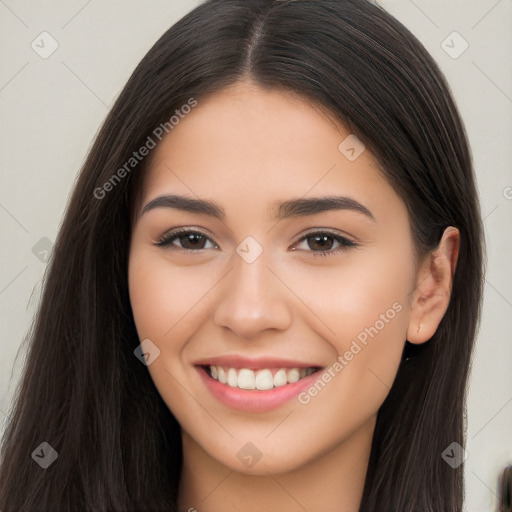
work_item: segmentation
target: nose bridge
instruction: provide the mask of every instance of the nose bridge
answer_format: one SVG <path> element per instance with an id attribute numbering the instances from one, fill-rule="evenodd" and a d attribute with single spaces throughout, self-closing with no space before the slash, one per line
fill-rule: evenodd
<path id="1" fill-rule="evenodd" d="M 268 267 L 271 267 L 270 252 L 263 251 L 254 259 L 254 252 L 251 257 L 247 257 L 247 253 L 254 249 L 249 246 L 249 251 L 243 252 L 247 247 L 242 242 L 233 255 L 233 267 L 226 277 L 215 312 L 215 320 L 216 324 L 230 329 L 241 337 L 251 337 L 266 329 L 286 329 L 289 325 L 291 318 L 285 288 L 274 275 Z"/>

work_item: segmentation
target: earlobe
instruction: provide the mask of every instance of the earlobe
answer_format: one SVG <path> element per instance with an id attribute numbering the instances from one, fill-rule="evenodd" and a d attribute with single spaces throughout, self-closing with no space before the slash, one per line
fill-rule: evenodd
<path id="1" fill-rule="evenodd" d="M 417 276 L 416 286 L 412 293 L 409 323 L 407 334 L 407 340 L 412 343 L 419 344 L 426 342 L 434 335 L 449 305 L 453 280 L 455 272 L 459 249 L 460 234 L 458 229 L 450 226 L 444 232 L 438 247 L 424 258 L 420 265 Z"/>

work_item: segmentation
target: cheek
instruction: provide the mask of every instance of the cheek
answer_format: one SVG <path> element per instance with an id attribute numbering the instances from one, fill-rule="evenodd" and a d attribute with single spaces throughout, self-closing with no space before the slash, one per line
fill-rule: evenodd
<path id="1" fill-rule="evenodd" d="M 355 338 L 361 333 L 363 339 L 365 331 L 377 323 L 378 330 L 382 332 L 384 338 L 396 339 L 395 335 L 399 334 L 397 342 L 402 344 L 408 322 L 409 295 L 414 279 L 414 263 L 408 251 L 384 250 L 373 251 L 357 250 L 349 252 L 333 264 L 308 266 L 284 265 L 279 269 L 279 275 L 310 310 L 316 318 L 321 320 L 326 329 L 322 329 L 322 334 L 338 348 L 339 352 L 343 350 L 348 340 Z"/>
<path id="2" fill-rule="evenodd" d="M 408 251 L 388 250 L 378 254 L 354 252 L 335 267 L 311 267 L 298 273 L 289 269 L 286 279 L 312 312 L 310 326 L 314 322 L 322 327 L 319 331 L 339 357 L 339 364 L 332 368 L 333 384 L 329 393 L 325 393 L 325 407 L 329 407 L 329 401 L 344 402 L 347 407 L 352 407 L 356 401 L 366 413 L 376 412 L 389 391 L 396 374 L 400 362 L 409 321 L 409 294 L 414 274 L 414 262 Z M 315 400 L 319 406 L 324 400 Z"/>
<path id="3" fill-rule="evenodd" d="M 150 251 L 140 251 L 136 249 L 131 252 L 129 267 L 129 290 L 131 304 L 136 326 L 140 337 L 147 337 L 151 339 L 157 344 L 162 344 L 161 349 L 172 350 L 177 347 L 176 341 L 182 338 L 193 326 L 197 326 L 198 318 L 202 311 L 201 302 L 205 299 L 213 277 L 193 266 L 177 268 L 168 262 L 165 258 L 152 255 Z M 168 341 L 173 340 L 172 346 Z"/>
<path id="4" fill-rule="evenodd" d="M 131 248 L 128 273 L 130 301 L 137 331 L 140 340 L 148 338 L 160 349 L 160 356 L 147 368 L 160 395 L 174 415 L 180 419 L 180 423 L 187 425 L 189 417 L 190 395 L 185 391 L 187 382 L 186 365 L 183 360 L 183 351 L 193 333 L 204 320 L 208 289 L 212 286 L 210 282 L 213 277 L 193 266 L 176 268 L 160 254 L 156 254 L 142 244 Z"/>

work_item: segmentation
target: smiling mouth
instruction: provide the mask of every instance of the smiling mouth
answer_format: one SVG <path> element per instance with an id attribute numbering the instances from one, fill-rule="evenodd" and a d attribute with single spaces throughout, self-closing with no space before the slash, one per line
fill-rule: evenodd
<path id="1" fill-rule="evenodd" d="M 244 368 L 235 368 L 216 365 L 201 365 L 205 372 L 213 379 L 232 388 L 247 390 L 265 391 L 295 383 L 302 379 L 311 375 L 322 369 L 319 367 L 297 368 L 267 368 L 255 370 Z"/>

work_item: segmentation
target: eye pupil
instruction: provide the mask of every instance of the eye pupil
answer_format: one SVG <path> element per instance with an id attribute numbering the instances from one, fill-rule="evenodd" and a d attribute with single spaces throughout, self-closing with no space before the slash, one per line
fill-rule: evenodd
<path id="1" fill-rule="evenodd" d="M 181 237 L 183 247 L 188 249 L 189 248 L 196 248 L 201 245 L 202 241 L 204 245 L 204 236 L 196 233 L 191 233 L 189 234 Z M 187 247 L 187 244 L 191 244 L 191 246 Z M 185 243 L 183 245 L 183 241 L 184 239 Z"/>
<path id="2" fill-rule="evenodd" d="M 323 256 L 338 253 L 348 248 L 358 246 L 341 236 L 328 233 L 329 232 L 316 232 L 305 236 L 300 240 L 301 244 L 306 243 L 310 252 L 315 253 L 314 256 Z M 205 245 L 207 242 L 213 244 L 214 248 L 218 248 L 214 241 L 207 236 L 199 232 L 182 230 L 173 234 L 172 232 L 162 238 L 156 245 L 162 247 L 174 247 L 190 251 L 206 249 Z M 333 251 L 334 244 L 339 244 L 340 249 Z"/>
<path id="3" fill-rule="evenodd" d="M 314 242 L 312 245 L 309 241 L 308 244 L 309 248 L 313 250 L 324 250 L 332 248 L 333 240 L 331 236 L 327 235 L 317 235 L 309 237 L 309 240 L 314 240 Z M 317 247 L 315 248 L 315 244 Z"/>

